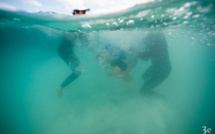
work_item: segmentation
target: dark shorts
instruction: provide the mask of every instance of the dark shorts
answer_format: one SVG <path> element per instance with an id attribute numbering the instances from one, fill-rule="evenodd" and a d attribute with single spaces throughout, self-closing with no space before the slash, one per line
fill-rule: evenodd
<path id="1" fill-rule="evenodd" d="M 113 61 L 111 65 L 114 67 L 114 66 L 118 66 L 122 71 L 125 71 L 128 65 L 126 65 L 128 64 L 124 62 L 120 59 Z"/>

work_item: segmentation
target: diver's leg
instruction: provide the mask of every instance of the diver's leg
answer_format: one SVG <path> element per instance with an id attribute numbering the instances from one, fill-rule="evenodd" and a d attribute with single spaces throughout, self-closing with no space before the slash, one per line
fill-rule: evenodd
<path id="1" fill-rule="evenodd" d="M 155 72 L 153 67 L 151 65 L 144 73 L 142 76 L 142 78 L 144 82 L 145 83 L 152 77 L 154 72 Z"/>
<path id="2" fill-rule="evenodd" d="M 160 70 L 152 67 L 150 67 L 147 72 L 143 75 L 143 77 L 145 81 L 141 88 L 141 93 L 148 93 L 152 91 L 152 89 L 159 85 L 161 82 L 165 80 L 167 76 L 166 73 L 166 72 Z"/>
<path id="3" fill-rule="evenodd" d="M 76 79 L 80 76 L 81 72 L 79 70 L 79 73 L 74 73 L 74 72 L 66 78 L 62 84 L 61 85 L 62 88 L 64 88 Z"/>
<path id="4" fill-rule="evenodd" d="M 164 70 L 166 71 L 162 70 L 163 71 L 159 70 L 154 70 L 152 77 L 147 80 L 142 86 L 141 89 L 141 93 L 150 93 L 152 90 L 154 88 L 164 81 L 168 76 L 170 74 L 170 70 Z"/>
<path id="5" fill-rule="evenodd" d="M 80 63 L 77 57 L 73 57 L 68 61 L 70 62 L 67 62 L 69 67 L 70 67 L 73 72 L 71 72 L 73 73 L 69 75 L 64 81 L 61 85 L 62 88 L 64 88 L 71 83 L 81 75 L 81 73 L 78 67 L 79 67 Z"/>
<path id="6" fill-rule="evenodd" d="M 143 94 L 146 94 L 152 92 L 153 87 L 154 88 L 162 82 L 162 80 L 155 77 L 153 77 L 149 79 L 142 85 L 140 92 Z"/>
<path id="7" fill-rule="evenodd" d="M 80 63 L 77 57 L 70 57 L 69 60 L 64 59 L 66 60 L 65 61 L 71 69 L 73 71 L 72 74 L 69 75 L 63 82 L 60 87 L 56 89 L 57 91 L 58 96 L 61 97 L 62 95 L 62 93 L 63 89 L 71 83 L 81 75 L 81 73 L 79 69 L 78 68 Z"/>

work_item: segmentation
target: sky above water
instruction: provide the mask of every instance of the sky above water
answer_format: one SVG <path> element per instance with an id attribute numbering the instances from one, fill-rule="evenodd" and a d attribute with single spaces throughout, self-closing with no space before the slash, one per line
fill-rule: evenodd
<path id="1" fill-rule="evenodd" d="M 85 9 L 89 8 L 92 10 L 86 14 L 96 14 L 107 13 L 116 12 L 133 6 L 137 4 L 151 2 L 155 1 L 153 0 L 105 0 L 0 0 L 0 9 L 16 11 L 18 10 L 30 12 L 36 12 L 40 11 L 49 12 L 56 12 L 62 14 L 71 15 L 71 12 L 75 9 Z"/>

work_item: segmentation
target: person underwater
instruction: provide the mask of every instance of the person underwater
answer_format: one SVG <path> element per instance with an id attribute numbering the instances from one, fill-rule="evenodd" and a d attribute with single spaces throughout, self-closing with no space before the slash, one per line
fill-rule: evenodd
<path id="1" fill-rule="evenodd" d="M 103 49 L 98 52 L 96 52 L 92 49 L 90 50 L 96 57 L 97 61 L 105 67 L 105 70 L 107 74 L 115 76 L 119 78 L 126 78 L 131 70 L 136 64 L 137 63 L 137 59 L 130 50 L 128 52 L 117 46 L 109 44 L 106 44 Z"/>
<path id="2" fill-rule="evenodd" d="M 146 94 L 152 92 L 152 88 L 153 89 L 163 82 L 169 75 L 171 71 L 171 66 L 169 58 L 168 48 L 166 39 L 164 33 L 160 32 L 149 32 L 145 38 L 144 46 L 145 44 L 145 49 L 143 52 L 139 52 L 138 57 L 141 59 L 146 61 L 151 60 L 151 66 L 146 70 L 142 76 L 144 83 L 140 89 L 141 93 Z"/>
<path id="3" fill-rule="evenodd" d="M 129 53 L 120 48 L 120 47 L 109 44 L 107 44 L 106 46 L 105 44 L 105 49 L 109 59 L 108 60 L 108 61 L 111 66 L 113 70 L 114 75 L 118 77 L 125 77 L 131 70 L 136 64 L 137 63 L 137 59 L 135 59 L 132 55 L 131 57 L 131 53 Z"/>
<path id="4" fill-rule="evenodd" d="M 59 55 L 64 61 L 72 71 L 72 72 L 63 82 L 57 89 L 56 88 L 58 96 L 61 97 L 62 95 L 63 89 L 64 89 L 81 75 L 81 72 L 79 68 L 80 62 L 78 58 L 75 53 L 75 49 L 77 42 L 81 40 L 85 40 L 86 41 L 87 37 L 86 39 L 85 34 L 78 32 L 64 32 L 62 40 L 58 48 L 58 53 Z"/>

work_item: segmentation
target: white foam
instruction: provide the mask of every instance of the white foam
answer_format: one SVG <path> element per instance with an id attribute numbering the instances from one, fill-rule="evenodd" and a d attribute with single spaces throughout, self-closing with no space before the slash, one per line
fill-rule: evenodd
<path id="1" fill-rule="evenodd" d="M 142 17 L 146 16 L 150 11 L 151 13 L 151 10 L 145 10 L 140 12 L 135 16 L 138 17 Z"/>

